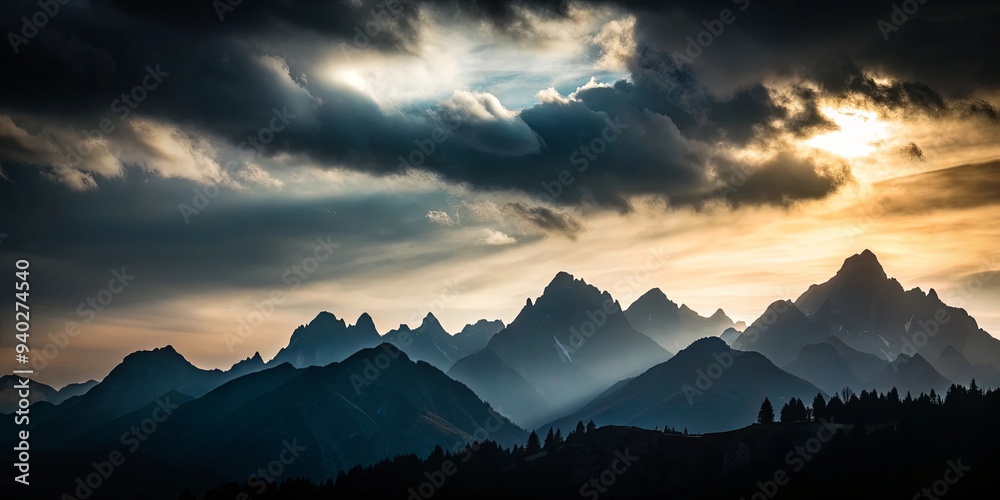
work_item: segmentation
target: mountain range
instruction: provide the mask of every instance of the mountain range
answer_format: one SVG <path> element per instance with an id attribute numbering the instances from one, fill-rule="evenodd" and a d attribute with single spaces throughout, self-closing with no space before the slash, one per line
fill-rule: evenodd
<path id="1" fill-rule="evenodd" d="M 567 273 L 558 273 L 534 303 L 529 299 L 510 325 L 491 339 L 484 349 L 460 360 L 448 371 L 449 375 L 467 385 L 505 414 L 528 426 L 537 425 L 589 400 L 614 383 L 637 374 L 669 358 L 671 354 L 647 336 L 631 327 L 619 303 L 608 294 Z"/>
<path id="2" fill-rule="evenodd" d="M 571 431 L 580 420 L 605 425 L 687 428 L 697 433 L 726 431 L 752 424 L 762 400 L 767 397 L 777 409 L 794 397 L 809 403 L 817 393 L 828 397 L 845 389 L 944 393 L 953 382 L 999 385 L 1000 341 L 983 331 L 966 311 L 943 304 L 935 291 L 907 290 L 886 274 L 874 254 L 866 250 L 847 259 L 832 279 L 810 287 L 797 300 L 776 300 L 749 326 L 734 322 L 721 310 L 705 318 L 653 288 L 625 309 L 611 294 L 565 272 L 558 273 L 535 300 L 529 299 L 510 323 L 481 320 L 452 335 L 429 313 L 416 328 L 404 325 L 380 335 L 371 316 L 363 313 L 353 325 L 326 311 L 293 331 L 287 345 L 267 362 L 258 352 L 225 370 L 196 368 L 171 346 L 129 354 L 102 381 L 71 385 L 59 390 L 34 382 L 31 428 L 38 437 L 32 445 L 66 459 L 58 470 L 84 472 L 92 457 L 117 447 L 123 432 L 166 407 L 174 408 L 156 432 L 142 442 L 138 469 L 153 477 L 181 473 L 170 464 L 186 464 L 183 473 L 205 484 L 244 478 L 279 451 L 259 444 L 307 443 L 293 474 L 320 482 L 350 468 L 408 454 L 426 455 L 436 449 L 488 438 L 508 446 L 525 442 L 526 429 Z M 9 437 L 12 419 L 2 419 L 0 430 Z M 8 375 L 0 381 L 9 390 L 17 381 Z M 8 414 L 17 400 L 2 400 Z"/>

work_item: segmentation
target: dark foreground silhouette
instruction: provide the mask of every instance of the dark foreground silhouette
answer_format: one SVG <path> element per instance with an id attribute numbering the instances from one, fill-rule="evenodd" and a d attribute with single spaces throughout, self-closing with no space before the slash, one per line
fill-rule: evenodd
<path id="1" fill-rule="evenodd" d="M 229 499 L 313 499 L 330 498 L 381 499 L 554 498 L 620 499 L 653 498 L 731 498 L 735 499 L 798 498 L 974 498 L 991 486 L 1000 462 L 995 446 L 1000 436 L 995 417 L 1000 413 L 1000 390 L 983 391 L 973 384 L 968 388 L 953 385 L 943 398 L 938 395 L 903 396 L 865 391 L 828 400 L 818 396 L 805 411 L 786 411 L 781 423 L 759 424 L 729 432 L 700 435 L 612 426 L 586 429 L 582 424 L 563 441 L 549 437 L 543 447 L 534 436 L 525 447 L 503 448 L 490 441 L 475 443 L 456 451 L 436 449 L 427 459 L 408 454 L 368 467 L 356 467 L 323 484 L 291 479 L 266 485 L 226 484 L 196 498 L 187 491 L 180 498 Z"/>

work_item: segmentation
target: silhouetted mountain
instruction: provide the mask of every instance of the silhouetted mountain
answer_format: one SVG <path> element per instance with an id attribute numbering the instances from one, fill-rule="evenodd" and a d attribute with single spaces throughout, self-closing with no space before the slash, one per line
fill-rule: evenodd
<path id="1" fill-rule="evenodd" d="M 625 315 L 632 327 L 648 336 L 669 351 L 675 352 L 686 347 L 699 338 L 719 335 L 725 330 L 734 326 L 732 320 L 720 309 L 709 318 L 702 317 L 685 305 L 680 306 L 669 300 L 659 288 L 654 288 L 642 295 L 625 311 Z"/>
<path id="2" fill-rule="evenodd" d="M 965 383 L 976 377 L 973 365 L 960 353 L 953 346 L 948 345 L 942 352 L 934 366 L 939 370 L 940 374 L 950 380 Z"/>
<path id="3" fill-rule="evenodd" d="M 751 324 L 732 344 L 734 349 L 761 352 L 776 364 L 784 366 L 792 362 L 804 346 L 821 342 L 826 336 L 824 332 L 810 323 L 806 315 L 789 300 L 775 302 L 768 306 L 763 315 Z"/>
<path id="4" fill-rule="evenodd" d="M 292 334 L 288 346 L 280 350 L 268 364 L 272 366 L 287 362 L 297 367 L 314 366 L 324 366 L 332 362 L 341 361 L 361 349 L 373 347 L 381 343 L 381 338 L 371 318 L 367 313 L 363 313 L 354 325 L 348 326 L 343 320 L 325 311 L 318 314 L 309 324 L 300 326 Z"/>
<path id="5" fill-rule="evenodd" d="M 836 394 L 843 388 L 848 387 L 857 391 L 864 387 L 861 381 L 854 373 L 847 362 L 830 343 L 811 344 L 803 347 L 795 361 L 783 367 L 784 370 L 813 384 L 829 394 Z"/>
<path id="6" fill-rule="evenodd" d="M 12 413 L 17 409 L 20 398 L 18 391 L 15 386 L 19 384 L 21 379 L 14 375 L 5 375 L 0 378 L 0 413 Z M 29 383 L 30 391 L 28 401 L 33 404 L 40 401 L 52 401 L 58 399 L 58 391 L 51 387 L 43 383 L 31 380 Z"/>
<path id="7" fill-rule="evenodd" d="M 847 259 L 836 275 L 825 283 L 812 286 L 796 300 L 796 305 L 809 316 L 810 321 L 857 350 L 879 355 L 884 359 L 893 359 L 900 353 L 912 355 L 918 352 L 926 359 L 936 361 L 947 346 L 951 345 L 973 363 L 1000 367 L 1000 341 L 979 328 L 975 320 L 962 309 L 947 306 L 932 288 L 927 294 L 917 288 L 905 291 L 898 281 L 888 277 L 874 254 L 868 249 Z"/>
<path id="8" fill-rule="evenodd" d="M 437 445 L 451 451 L 475 440 L 492 439 L 510 446 L 524 441 L 526 433 L 480 400 L 473 392 L 426 362 L 415 362 L 387 342 L 375 348 L 362 350 L 339 363 L 296 369 L 287 363 L 236 379 L 177 409 L 142 446 L 143 455 L 165 464 L 179 461 L 232 480 L 242 480 L 279 456 L 287 443 L 305 448 L 284 473 L 288 477 L 308 477 L 321 482 L 356 465 L 368 465 L 406 453 L 429 454 Z M 122 421 L 119 427 L 135 424 Z M 145 417 L 137 413 L 136 421 Z"/>
<path id="9" fill-rule="evenodd" d="M 490 339 L 496 334 L 503 330 L 505 326 L 501 320 L 490 321 L 482 319 L 473 324 L 466 325 L 459 334 L 453 335 L 453 341 L 458 348 L 464 352 L 463 357 L 481 350 L 486 347 Z"/>
<path id="10" fill-rule="evenodd" d="M 438 320 L 432 313 L 428 313 L 423 319 L 421 325 L 415 330 L 406 325 L 401 325 L 398 329 L 390 331 L 385 335 L 384 340 L 392 343 L 404 351 L 414 360 L 425 361 L 444 371 L 448 370 L 455 361 L 468 354 L 463 350 L 459 349 L 452 337 L 442 326 Z"/>
<path id="11" fill-rule="evenodd" d="M 247 374 L 259 371 L 265 368 L 266 366 L 259 352 L 255 352 L 253 356 L 240 361 L 234 364 L 226 373 L 232 378 L 237 378 Z"/>
<path id="12" fill-rule="evenodd" d="M 630 425 L 648 428 L 668 425 L 678 429 L 686 427 L 693 432 L 713 432 L 739 428 L 754 422 L 761 403 L 767 396 L 777 408 L 794 397 L 809 400 L 820 391 L 817 387 L 780 369 L 759 353 L 733 351 L 719 337 L 708 337 L 697 341 L 667 361 L 648 370 L 618 389 L 595 399 L 578 410 L 540 428 L 552 426 L 568 431 L 579 421 L 593 421 L 599 425 Z"/>
<path id="13" fill-rule="evenodd" d="M 719 337 L 723 340 L 730 346 L 739 336 L 743 332 L 735 328 L 731 327 L 725 330 Z"/>
<path id="14" fill-rule="evenodd" d="M 946 306 L 933 289 L 924 294 L 919 288 L 906 291 L 896 280 L 888 277 L 873 252 L 866 250 L 847 259 L 834 277 L 824 283 L 812 286 L 795 301 L 793 309 L 785 300 L 775 303 L 734 342 L 735 347 L 761 352 L 780 365 L 788 366 L 805 346 L 825 341 L 835 348 L 862 384 L 869 382 L 883 370 L 888 361 L 903 353 L 909 357 L 919 353 L 922 358 L 938 363 L 944 350 L 950 345 L 973 365 L 983 365 L 984 373 L 997 373 L 996 367 L 1000 367 L 1000 341 L 979 328 L 974 320 L 964 310 Z M 827 388 L 850 380 L 847 375 L 831 373 L 830 379 L 819 384 Z M 805 371 L 803 364 L 791 367 L 814 380 L 824 375 L 822 370 Z M 875 360 L 858 354 L 873 355 Z M 948 356 L 941 362 L 948 363 Z"/>
<path id="15" fill-rule="evenodd" d="M 227 374 L 219 370 L 204 370 L 193 366 L 170 345 L 148 351 L 138 351 L 129 355 L 99 383 L 78 399 L 72 408 L 41 425 L 46 430 L 38 432 L 50 436 L 64 436 L 94 428 L 147 405 L 158 397 L 171 391 L 176 391 L 195 398 L 202 396 L 228 380 Z"/>
<path id="16" fill-rule="evenodd" d="M 881 391 L 887 391 L 894 387 L 902 394 L 908 392 L 915 394 L 923 392 L 928 392 L 932 389 L 941 394 L 945 393 L 952 382 L 946 379 L 928 362 L 919 354 L 912 356 L 901 354 L 895 361 L 884 369 L 881 374 L 874 379 L 871 385 Z"/>
<path id="17" fill-rule="evenodd" d="M 862 383 L 866 383 L 874 379 L 885 367 L 890 361 L 872 354 L 859 351 L 850 347 L 837 337 L 833 336 L 828 336 L 823 343 L 830 344 L 847 363 L 851 368 L 854 374 Z"/>
<path id="18" fill-rule="evenodd" d="M 930 492 L 928 478 L 937 478 L 938 498 L 980 498 L 993 486 L 997 462 L 995 445 L 1000 435 L 994 416 L 1000 408 L 1000 392 L 951 389 L 940 406 L 926 395 L 906 399 L 868 393 L 826 411 L 815 421 L 753 425 L 729 432 L 692 435 L 620 426 L 606 426 L 578 431 L 542 450 L 504 449 L 488 441 L 471 453 L 434 453 L 426 457 L 404 456 L 365 468 L 354 468 L 333 483 L 292 482 L 268 487 L 260 496 L 275 499 L 316 500 L 335 498 L 394 498 L 460 500 L 472 498 L 565 499 L 639 499 L 798 498 L 821 499 L 865 498 L 925 498 L 919 492 Z M 203 500 L 228 500 L 253 490 L 247 485 L 226 484 L 209 491 Z M 457 472 L 443 481 L 432 483 L 432 474 L 458 463 Z"/>
<path id="19" fill-rule="evenodd" d="M 72 383 L 58 390 L 56 401 L 49 401 L 54 404 L 58 404 L 66 400 L 75 396 L 79 396 L 87 393 L 92 388 L 98 384 L 99 382 L 95 380 L 90 380 L 80 383 Z"/>
<path id="20" fill-rule="evenodd" d="M 559 273 L 534 303 L 529 299 L 516 318 L 502 331 L 492 338 L 485 349 L 456 362 L 448 374 L 470 387 L 505 414 L 526 425 L 538 424 L 583 403 L 619 380 L 633 376 L 668 358 L 670 354 L 645 335 L 633 329 L 612 296 L 565 273 Z M 513 379 L 518 384 L 512 388 L 508 385 Z M 522 378 L 528 385 L 520 384 Z"/>

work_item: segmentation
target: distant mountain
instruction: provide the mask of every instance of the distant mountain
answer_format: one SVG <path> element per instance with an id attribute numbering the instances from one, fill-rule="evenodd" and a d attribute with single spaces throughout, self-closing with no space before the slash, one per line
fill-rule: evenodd
<path id="1" fill-rule="evenodd" d="M 869 383 L 890 363 L 873 355 L 855 350 L 843 343 L 839 338 L 831 336 L 821 343 L 805 345 L 800 351 L 795 361 L 783 367 L 787 371 L 810 382 L 831 394 L 840 392 L 843 388 L 848 387 L 856 391 L 870 388 Z"/>
<path id="2" fill-rule="evenodd" d="M 32 380 L 29 382 L 30 390 L 28 400 L 31 405 L 40 402 L 46 402 L 57 405 L 73 397 L 84 394 L 99 383 L 93 379 L 86 382 L 69 384 L 61 389 L 57 390 L 46 384 Z M 19 384 L 20 379 L 14 375 L 6 375 L 0 378 L 0 413 L 6 414 L 16 411 L 20 398 L 18 391 L 14 387 Z"/>
<path id="3" fill-rule="evenodd" d="M 255 352 L 253 356 L 240 361 L 234 364 L 226 373 L 232 378 L 237 378 L 241 376 L 263 370 L 266 366 L 259 352 Z"/>
<path id="4" fill-rule="evenodd" d="M 5 375 L 0 378 L 0 413 L 11 413 L 17 410 L 20 397 L 19 390 L 14 387 L 19 384 L 21 379 L 14 375 Z M 30 390 L 28 399 L 31 404 L 41 401 L 51 401 L 58 398 L 58 391 L 51 387 L 45 384 L 31 380 L 29 383 Z"/>
<path id="5" fill-rule="evenodd" d="M 862 381 L 854 373 L 851 367 L 832 345 L 826 342 L 804 346 L 801 350 L 795 361 L 783 367 L 784 370 L 813 384 L 829 394 L 835 394 L 845 387 L 858 391 L 869 388 L 862 385 Z"/>
<path id="6" fill-rule="evenodd" d="M 775 303 L 734 342 L 735 347 L 761 352 L 781 366 L 791 364 L 805 346 L 818 343 L 831 336 L 839 342 L 830 342 L 853 368 L 855 373 L 862 382 L 875 376 L 871 361 L 855 362 L 844 349 L 876 356 L 882 366 L 902 353 L 908 358 L 918 354 L 924 359 L 937 364 L 948 345 L 974 365 L 983 365 L 989 374 L 1000 367 L 1000 341 L 979 328 L 975 320 L 962 309 L 947 306 L 932 288 L 927 294 L 917 288 L 905 291 L 897 280 L 888 277 L 874 253 L 866 250 L 848 258 L 833 278 L 821 284 L 811 286 L 793 304 L 783 301 Z"/>
<path id="7" fill-rule="evenodd" d="M 740 350 L 748 350 L 762 353 L 779 366 L 784 366 L 794 361 L 803 346 L 820 342 L 827 336 L 823 330 L 810 322 L 806 315 L 789 300 L 775 302 L 769 305 L 762 316 L 752 323 L 732 344 L 733 348 Z"/>
<path id="8" fill-rule="evenodd" d="M 297 368 L 284 364 L 231 381 L 208 394 L 179 408 L 143 447 L 144 453 L 166 463 L 179 460 L 215 471 L 232 480 L 242 480 L 278 455 L 285 441 L 305 448 L 285 473 L 289 477 L 306 477 L 322 481 L 356 465 L 368 465 L 403 454 L 416 453 L 425 457 L 438 445 L 451 451 L 475 440 L 492 439 L 510 446 L 524 442 L 527 433 L 491 409 L 475 393 L 426 362 L 416 362 L 386 342 L 375 348 L 365 349 L 340 362 L 323 367 Z"/>
<path id="9" fill-rule="evenodd" d="M 889 362 L 889 360 L 873 354 L 862 352 L 852 348 L 846 344 L 836 336 L 828 336 L 823 343 L 830 344 L 847 363 L 851 368 L 853 373 L 861 382 L 866 383 L 874 379 L 885 367 Z"/>
<path id="10" fill-rule="evenodd" d="M 874 379 L 871 385 L 877 390 L 885 392 L 895 387 L 900 394 L 910 393 L 914 396 L 922 392 L 927 393 L 932 389 L 943 396 L 952 383 L 944 377 L 925 359 L 919 353 L 912 357 L 902 353 L 895 361 L 884 369 L 881 374 Z"/>
<path id="11" fill-rule="evenodd" d="M 428 313 L 423 319 L 420 326 L 414 330 L 406 325 L 401 325 L 398 329 L 389 331 L 385 336 L 384 340 L 392 343 L 403 350 L 414 360 L 426 361 L 444 371 L 448 370 L 457 360 L 468 354 L 457 346 L 452 335 L 447 332 L 432 313 Z"/>
<path id="12" fill-rule="evenodd" d="M 85 382 L 69 384 L 58 390 L 56 400 L 50 401 L 54 404 L 58 404 L 72 397 L 86 394 L 89 390 L 98 384 L 99 382 L 95 380 L 89 380 Z"/>
<path id="13" fill-rule="evenodd" d="M 204 370 L 193 366 L 170 345 L 148 351 L 138 351 L 127 356 L 98 384 L 74 400 L 72 408 L 41 424 L 46 430 L 39 433 L 51 436 L 64 436 L 86 431 L 115 419 L 147 405 L 163 394 L 174 391 L 196 398 L 205 394 L 227 381 L 230 377 L 220 370 Z"/>
<path id="14" fill-rule="evenodd" d="M 328 312 L 322 312 L 308 324 L 298 327 L 292 334 L 288 346 L 280 350 L 266 366 L 274 366 L 287 362 L 297 367 L 320 366 L 342 361 L 359 350 L 375 347 L 383 342 L 391 342 L 408 354 L 412 359 L 427 361 L 442 370 L 447 370 L 457 360 L 483 348 L 493 335 L 503 329 L 503 322 L 481 320 L 473 325 L 467 325 L 461 333 L 453 336 L 447 332 L 433 314 L 428 313 L 418 328 L 412 329 L 407 325 L 401 325 L 383 336 L 379 334 L 372 319 L 367 313 L 363 313 L 353 325 L 349 325 L 343 320 Z"/>
<path id="15" fill-rule="evenodd" d="M 585 402 L 618 381 L 635 375 L 669 358 L 671 354 L 645 335 L 632 328 L 616 301 L 610 295 L 566 273 L 558 273 L 534 303 L 529 299 L 517 316 L 506 328 L 491 339 L 486 348 L 455 363 L 448 374 L 467 385 L 502 412 L 523 425 L 536 425 Z"/>
<path id="16" fill-rule="evenodd" d="M 268 362 L 271 367 L 287 362 L 297 367 L 314 366 L 323 366 L 333 362 L 341 361 L 359 350 L 376 346 L 382 341 L 371 317 L 364 312 L 353 325 L 348 326 L 343 319 L 338 318 L 333 314 L 325 311 L 318 314 L 310 323 L 298 327 L 292 334 L 288 345 L 280 350 L 274 358 Z"/>
<path id="17" fill-rule="evenodd" d="M 939 368 L 941 375 L 959 383 L 966 384 L 976 376 L 973 365 L 960 353 L 953 347 L 949 345 L 942 352 L 937 361 L 934 365 Z"/>
<path id="18" fill-rule="evenodd" d="M 658 288 L 654 288 L 642 295 L 625 311 L 625 315 L 632 327 L 650 337 L 668 351 L 675 352 L 686 347 L 696 340 L 708 336 L 718 336 L 727 329 L 735 326 L 732 320 L 720 309 L 710 317 L 706 318 L 699 315 L 685 305 L 679 306 L 673 302 Z"/>
<path id="19" fill-rule="evenodd" d="M 836 275 L 825 283 L 811 286 L 796 302 L 814 324 L 824 326 L 830 334 L 836 336 L 857 350 L 880 355 L 885 359 L 895 359 L 897 354 L 904 353 L 911 356 L 918 351 L 926 360 L 937 360 L 949 344 L 974 364 L 1000 366 L 1000 341 L 979 328 L 975 320 L 965 310 L 947 306 L 932 288 L 927 294 L 919 289 L 904 290 L 897 280 L 888 277 L 874 254 L 868 249 L 847 259 Z"/>
<path id="20" fill-rule="evenodd" d="M 761 404 L 766 396 L 777 409 L 793 397 L 809 401 L 821 391 L 815 386 L 780 369 L 759 353 L 734 351 L 719 337 L 709 337 L 697 341 L 667 361 L 651 368 L 616 390 L 607 393 L 563 417 L 539 428 L 546 429 L 550 426 L 563 429 L 564 433 L 572 429 L 577 422 L 592 420 L 599 425 L 625 425 L 649 428 L 669 426 L 679 429 L 686 427 L 692 432 L 715 432 L 740 428 L 755 422 Z"/>
<path id="21" fill-rule="evenodd" d="M 931 364 L 946 378 L 959 384 L 968 385 L 974 378 L 980 386 L 1000 387 L 1000 371 L 991 366 L 979 365 L 974 365 L 953 347 L 949 345 L 944 350 L 937 360 Z"/>
<path id="22" fill-rule="evenodd" d="M 725 341 L 728 345 L 732 345 L 732 344 L 743 332 L 733 327 L 728 328 L 719 335 L 720 338 Z"/>
<path id="23" fill-rule="evenodd" d="M 490 339 L 505 328 L 504 323 L 500 320 L 489 321 L 482 319 L 473 324 L 467 325 L 457 334 L 452 337 L 454 342 L 464 354 L 463 357 L 481 350 L 486 347 Z"/>

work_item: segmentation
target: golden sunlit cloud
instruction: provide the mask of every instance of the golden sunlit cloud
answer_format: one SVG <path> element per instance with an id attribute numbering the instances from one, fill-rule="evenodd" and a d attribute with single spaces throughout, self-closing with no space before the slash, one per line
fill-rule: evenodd
<path id="1" fill-rule="evenodd" d="M 877 112 L 858 109 L 825 107 L 820 111 L 840 128 L 836 131 L 820 134 L 809 139 L 804 143 L 808 146 L 826 151 L 844 158 L 856 158 L 870 155 L 876 151 L 880 143 L 890 137 L 889 124 L 879 120 Z"/>

